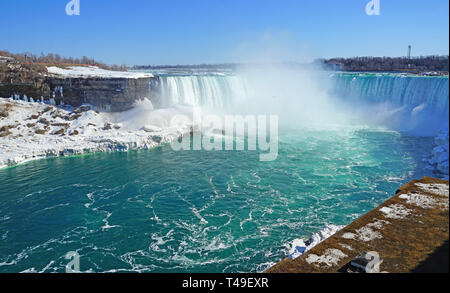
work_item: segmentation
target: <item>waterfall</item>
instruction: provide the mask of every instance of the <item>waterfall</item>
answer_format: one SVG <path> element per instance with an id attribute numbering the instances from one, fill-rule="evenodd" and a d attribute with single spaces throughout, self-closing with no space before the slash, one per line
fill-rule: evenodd
<path id="1" fill-rule="evenodd" d="M 359 114 L 359 118 L 364 122 L 387 126 L 395 130 L 415 132 L 419 134 L 434 135 L 441 126 L 448 125 L 449 109 L 449 77 L 425 77 L 396 74 L 341 73 L 331 74 L 328 80 L 322 80 L 318 81 L 328 92 L 333 101 L 346 106 L 352 114 Z M 265 94 L 288 95 L 282 100 L 278 99 L 278 104 L 285 108 L 288 103 L 293 112 L 299 107 L 297 97 L 303 99 L 300 103 L 303 107 L 308 104 L 304 99 L 314 99 L 315 91 L 300 92 L 309 85 L 304 82 L 295 87 L 289 85 L 296 82 L 296 78 L 303 78 L 288 73 L 277 77 L 283 79 L 269 79 L 263 83 L 259 83 L 259 89 L 255 92 L 254 85 L 248 79 L 237 75 L 225 74 L 203 75 L 196 74 L 190 75 L 163 75 L 155 78 L 152 82 L 152 100 L 157 108 L 165 108 L 180 104 L 194 105 L 220 109 L 238 104 L 237 101 L 242 101 L 252 97 L 252 104 Z M 304 114 L 297 112 L 300 117 Z M 280 82 L 284 79 L 286 83 Z M 276 85 L 277 80 L 280 85 Z"/>
<path id="2" fill-rule="evenodd" d="M 440 128 L 448 126 L 449 112 L 449 77 L 425 77 L 395 74 L 357 74 L 341 73 L 333 75 L 333 93 L 345 102 L 355 106 L 358 110 L 363 112 L 367 120 L 373 122 L 385 125 L 393 129 L 424 135 L 435 135 Z"/>
<path id="3" fill-rule="evenodd" d="M 179 104 L 183 104 L 216 108 L 221 108 L 226 107 L 232 104 L 234 99 L 235 100 L 246 96 L 246 89 L 244 81 L 237 76 L 225 75 L 193 75 L 189 76 L 160 76 L 156 86 L 155 97 L 156 95 L 156 106 L 164 108 Z M 151 88 L 155 88 L 154 84 Z"/>
<path id="4" fill-rule="evenodd" d="M 404 106 L 413 109 L 420 107 L 426 108 L 440 115 L 449 116 L 449 81 L 448 77 L 425 77 L 413 76 L 377 74 L 338 74 L 334 76 L 334 93 L 340 97 L 357 103 L 361 101 L 371 103 L 383 103 L 387 102 L 397 106 Z"/>
<path id="5" fill-rule="evenodd" d="M 420 106 L 431 108 L 440 114 L 449 116 L 449 77 L 426 77 L 378 74 L 345 74 L 335 74 L 332 78 L 333 82 L 332 93 L 345 100 L 357 103 L 383 103 L 387 102 L 399 106 L 406 106 L 414 108 Z M 248 91 L 245 79 L 232 75 L 193 75 L 189 76 L 160 76 L 157 85 L 153 85 L 158 102 L 162 108 L 178 104 L 184 104 L 214 107 L 224 107 L 231 104 L 237 99 L 246 98 Z"/>

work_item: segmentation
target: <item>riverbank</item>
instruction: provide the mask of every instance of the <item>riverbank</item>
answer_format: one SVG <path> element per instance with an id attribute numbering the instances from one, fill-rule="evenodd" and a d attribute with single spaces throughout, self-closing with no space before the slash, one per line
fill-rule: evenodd
<path id="1" fill-rule="evenodd" d="M 0 169 L 33 160 L 51 157 L 77 155 L 96 152 L 123 151 L 152 148 L 161 144 L 170 142 L 191 131 L 189 126 L 167 127 L 171 114 L 186 113 L 186 109 L 179 108 L 164 112 L 160 110 L 152 110 L 150 102 L 140 108 L 142 112 L 151 111 L 165 127 L 160 127 L 156 125 L 146 125 L 145 119 L 139 124 L 129 125 L 130 120 L 123 118 L 129 116 L 131 112 L 115 113 L 107 113 L 95 111 L 91 106 L 86 105 L 78 108 L 68 107 L 59 107 L 42 103 L 18 101 L 7 99 L 0 99 Z M 139 111 L 133 113 L 139 116 Z M 147 116 L 151 120 L 151 115 Z"/>
<path id="2" fill-rule="evenodd" d="M 414 180 L 398 190 L 396 195 L 313 248 L 295 260 L 286 258 L 265 272 L 270 273 L 327 273 L 348 272 L 351 261 L 364 252 L 375 251 L 383 261 L 379 271 L 394 273 L 421 272 L 448 272 L 448 251 L 449 229 L 449 181 L 426 177 L 420 180 Z"/>

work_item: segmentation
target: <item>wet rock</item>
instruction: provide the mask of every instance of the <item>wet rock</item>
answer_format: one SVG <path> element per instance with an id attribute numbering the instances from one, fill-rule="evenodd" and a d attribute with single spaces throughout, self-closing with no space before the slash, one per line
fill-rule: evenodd
<path id="1" fill-rule="evenodd" d="M 158 135 L 154 135 L 153 137 L 152 135 L 152 140 L 156 142 L 156 143 L 160 143 L 162 140 L 163 139 L 162 136 Z"/>
<path id="2" fill-rule="evenodd" d="M 7 117 L 8 117 L 10 109 L 12 108 L 12 105 L 8 104 L 1 106 L 0 109 L 0 117 L 6 118 Z"/>
<path id="3" fill-rule="evenodd" d="M 82 105 L 84 106 L 80 106 L 79 108 L 81 112 L 86 112 L 91 110 L 91 107 L 86 105 Z"/>
<path id="4" fill-rule="evenodd" d="M 70 125 L 69 123 L 54 123 L 50 125 L 53 125 L 51 126 L 59 127 L 63 127 L 67 128 L 71 126 Z"/>
<path id="5" fill-rule="evenodd" d="M 51 124 L 50 123 L 47 119 L 43 118 L 42 118 L 37 122 L 43 124 L 47 126 Z"/>
<path id="6" fill-rule="evenodd" d="M 105 123 L 103 129 L 106 130 L 111 130 L 113 126 L 112 123 Z"/>
<path id="7" fill-rule="evenodd" d="M 5 137 L 11 134 L 12 133 L 8 131 L 10 130 L 5 130 L 7 131 L 0 131 L 0 137 Z"/>
<path id="8" fill-rule="evenodd" d="M 46 133 L 47 131 L 44 129 L 38 129 L 34 132 L 37 134 L 42 135 Z"/>
<path id="9" fill-rule="evenodd" d="M 63 128 L 60 129 L 52 133 L 54 135 L 64 135 L 65 133 L 65 129 Z"/>
<path id="10" fill-rule="evenodd" d="M 76 130 L 74 130 L 68 134 L 71 136 L 79 135 L 79 132 Z"/>
<path id="11" fill-rule="evenodd" d="M 83 115 L 79 114 L 72 114 L 72 115 L 68 117 L 69 122 L 70 121 L 73 121 L 81 117 Z"/>
<path id="12" fill-rule="evenodd" d="M 40 116 L 40 114 L 34 114 L 30 116 L 27 120 L 35 120 L 39 118 Z"/>

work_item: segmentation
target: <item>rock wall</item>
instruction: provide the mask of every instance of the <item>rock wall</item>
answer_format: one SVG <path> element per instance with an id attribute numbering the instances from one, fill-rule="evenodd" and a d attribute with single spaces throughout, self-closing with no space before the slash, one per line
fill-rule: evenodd
<path id="1" fill-rule="evenodd" d="M 46 68 L 42 66 L 29 64 L 15 64 L 0 64 L 0 97 L 8 98 L 15 95 L 20 95 L 22 98 L 24 95 L 36 98 L 40 98 L 42 96 L 47 97 L 51 94 L 49 86 L 46 82 L 45 74 L 47 73 Z"/>
<path id="2" fill-rule="evenodd" d="M 146 98 L 150 99 L 150 78 L 138 78 L 134 79 L 130 78 L 68 78 L 64 79 L 60 78 L 49 78 L 47 82 L 53 94 L 53 98 L 57 104 L 63 103 L 77 107 L 85 103 L 90 104 L 102 110 L 106 111 L 117 112 L 131 109 L 133 105 L 136 101 Z"/>
<path id="3" fill-rule="evenodd" d="M 86 77 L 75 78 L 63 77 L 49 75 L 46 66 L 15 63 L 13 64 L 0 64 L 0 97 L 19 99 L 29 101 L 40 101 L 45 100 L 55 104 L 67 104 L 76 107 L 86 103 L 90 104 L 104 111 L 118 112 L 130 109 L 136 101 L 146 98 L 150 99 L 151 79 L 157 80 L 157 78 L 145 77 L 128 78 L 124 77 Z"/>

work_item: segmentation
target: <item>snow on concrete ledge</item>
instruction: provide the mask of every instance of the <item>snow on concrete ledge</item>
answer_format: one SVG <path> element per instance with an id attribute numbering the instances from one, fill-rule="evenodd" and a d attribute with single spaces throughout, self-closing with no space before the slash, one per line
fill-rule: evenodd
<path id="1" fill-rule="evenodd" d="M 448 208 L 448 181 L 435 178 L 425 177 L 419 180 L 414 180 L 398 189 L 397 194 L 368 213 L 362 216 L 344 228 L 295 259 L 286 258 L 264 272 L 267 273 L 322 273 L 353 272 L 350 266 L 351 261 L 365 252 L 376 252 L 383 261 L 381 271 L 395 273 L 420 272 L 444 272 L 445 268 L 436 264 L 440 261 L 433 257 L 438 249 L 444 248 L 449 235 Z M 427 266 L 423 266 L 425 262 Z"/>
<path id="2" fill-rule="evenodd" d="M 55 66 L 47 67 L 47 69 L 49 74 L 64 78 L 127 78 L 132 79 L 145 78 L 149 78 L 154 76 L 148 73 L 134 72 L 113 71 L 109 70 L 102 69 L 94 66 L 75 66 L 64 68 L 57 67 Z"/>

